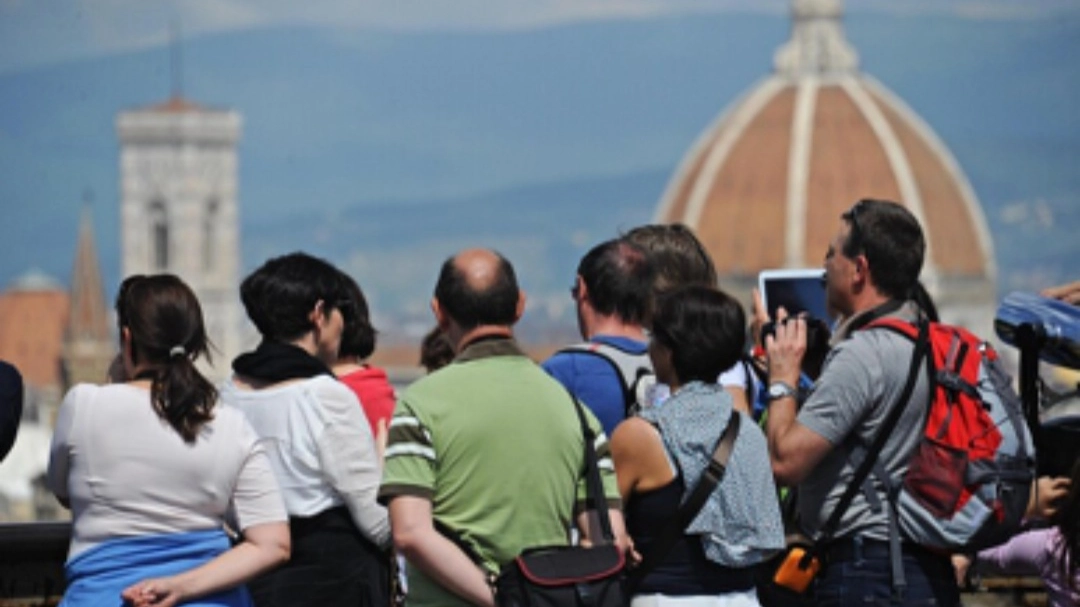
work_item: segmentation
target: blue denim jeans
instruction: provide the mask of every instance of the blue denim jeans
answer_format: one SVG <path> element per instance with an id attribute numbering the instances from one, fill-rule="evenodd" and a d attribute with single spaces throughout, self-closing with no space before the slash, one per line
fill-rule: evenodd
<path id="1" fill-rule="evenodd" d="M 847 607 L 875 605 L 894 607 L 957 607 L 961 605 L 952 565 L 947 556 L 938 555 L 913 547 L 904 546 L 902 560 L 906 584 L 903 596 L 897 595 L 893 583 L 888 543 L 860 538 L 844 540 L 843 549 L 830 551 L 835 556 L 827 562 L 824 571 L 820 573 L 813 587 L 815 604 L 822 607 Z"/>

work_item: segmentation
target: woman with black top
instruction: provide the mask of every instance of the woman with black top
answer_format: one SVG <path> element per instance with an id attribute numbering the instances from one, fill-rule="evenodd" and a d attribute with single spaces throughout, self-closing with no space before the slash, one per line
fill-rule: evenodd
<path id="1" fill-rule="evenodd" d="M 665 523 L 675 517 L 684 496 L 696 487 L 732 415 L 743 415 L 724 476 L 670 550 L 636 587 L 631 607 L 695 606 L 738 607 L 758 605 L 753 576 L 754 567 L 784 546 L 780 514 L 764 436 L 747 415 L 734 410 L 731 396 L 715 382 L 719 374 L 738 360 L 744 344 L 744 313 L 736 300 L 721 292 L 705 286 L 684 287 L 662 297 L 654 314 L 649 350 L 658 379 L 672 387 L 672 397 L 617 426 L 610 443 L 620 491 L 626 505 L 627 526 L 637 551 L 647 559 Z"/>

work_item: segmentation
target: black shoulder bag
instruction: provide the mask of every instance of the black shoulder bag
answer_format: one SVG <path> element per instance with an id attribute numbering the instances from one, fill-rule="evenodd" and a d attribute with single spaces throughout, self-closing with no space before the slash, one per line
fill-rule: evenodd
<path id="1" fill-rule="evenodd" d="M 592 547 L 562 545 L 527 549 L 512 561 L 503 566 L 494 583 L 496 605 L 504 607 L 624 607 L 630 603 L 625 590 L 624 555 L 615 544 L 594 446 L 595 435 L 587 423 L 579 401 L 573 398 L 584 438 L 587 492 L 586 497 L 586 508 Z"/>

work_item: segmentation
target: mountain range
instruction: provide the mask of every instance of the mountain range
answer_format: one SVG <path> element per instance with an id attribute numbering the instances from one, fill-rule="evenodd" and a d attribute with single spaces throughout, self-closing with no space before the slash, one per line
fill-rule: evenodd
<path id="1" fill-rule="evenodd" d="M 440 261 L 459 247 L 480 244 L 499 247 L 517 264 L 536 317 L 569 324 L 568 288 L 578 259 L 588 246 L 649 219 L 671 173 L 696 137 L 722 109 L 771 70 L 772 51 L 787 38 L 789 23 L 781 17 L 750 14 L 717 14 L 607 21 L 500 32 L 344 32 L 311 27 L 240 31 L 185 39 L 182 45 L 183 94 L 203 104 L 236 108 L 245 118 L 240 148 L 243 267 L 249 270 L 270 255 L 301 248 L 328 257 L 355 274 L 387 326 L 419 327 L 427 321 L 426 304 Z M 1080 61 L 1080 19 L 994 21 L 942 16 L 854 13 L 846 21 L 847 35 L 860 54 L 862 67 L 904 98 L 943 138 L 969 176 L 995 235 L 1000 291 L 1034 288 L 1075 277 L 1080 254 Z M 0 223 L 0 285 L 35 266 L 64 280 L 71 269 L 79 206 L 90 191 L 107 292 L 119 282 L 116 113 L 163 100 L 170 92 L 169 48 L 156 48 L 0 74 L 0 207 L 7 220 Z"/>

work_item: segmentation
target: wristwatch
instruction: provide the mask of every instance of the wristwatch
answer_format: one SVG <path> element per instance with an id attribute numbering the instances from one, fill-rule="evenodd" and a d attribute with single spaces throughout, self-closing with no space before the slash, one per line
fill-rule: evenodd
<path id="1" fill-rule="evenodd" d="M 785 382 L 780 381 L 770 382 L 767 392 L 767 399 L 771 404 L 771 402 L 781 398 L 789 397 L 796 398 L 797 392 L 795 388 Z"/>

